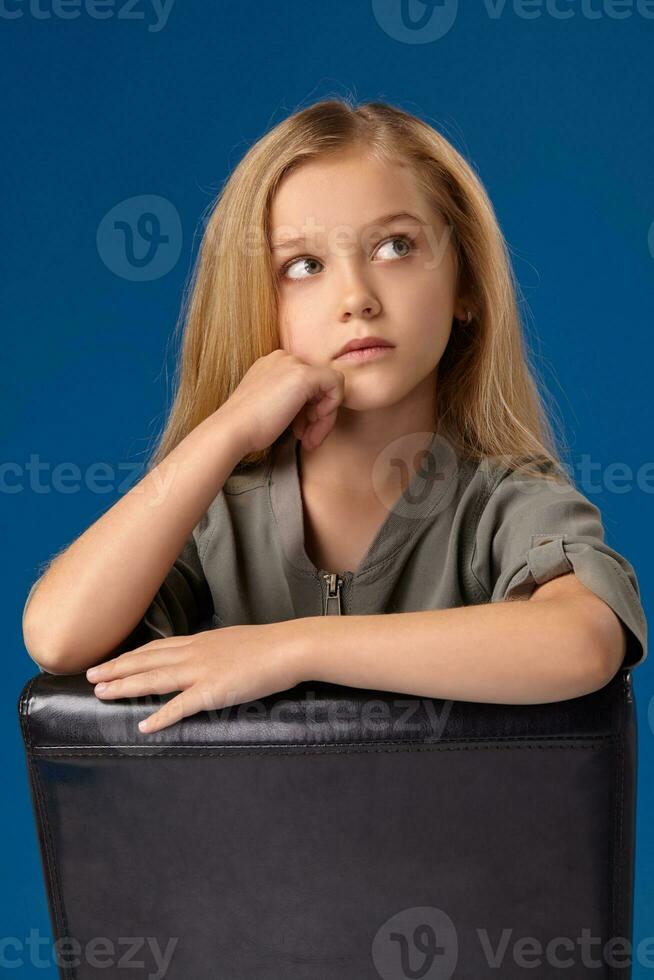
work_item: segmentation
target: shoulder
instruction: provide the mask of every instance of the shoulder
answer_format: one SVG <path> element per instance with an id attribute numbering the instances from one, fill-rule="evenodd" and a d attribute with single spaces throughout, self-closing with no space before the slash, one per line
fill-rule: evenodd
<path id="1" fill-rule="evenodd" d="M 471 482 L 472 492 L 478 504 L 477 510 L 478 524 L 491 522 L 495 523 L 510 519 L 514 522 L 522 520 L 530 522 L 549 512 L 561 518 L 582 511 L 599 517 L 599 510 L 574 484 L 565 472 L 558 470 L 550 463 L 544 463 L 538 468 L 535 464 L 529 468 L 518 465 L 509 465 L 495 459 L 486 458 L 478 464 Z"/>
<path id="2" fill-rule="evenodd" d="M 477 469 L 472 481 L 474 506 L 470 535 L 472 542 L 473 565 L 485 581 L 486 588 L 494 591 L 496 577 L 502 569 L 516 571 L 528 561 L 536 574 L 543 573 L 545 562 L 549 570 L 570 570 L 565 554 L 569 549 L 594 548 L 606 550 L 604 526 L 599 508 L 581 492 L 565 474 L 550 467 L 541 475 L 486 459 Z"/>

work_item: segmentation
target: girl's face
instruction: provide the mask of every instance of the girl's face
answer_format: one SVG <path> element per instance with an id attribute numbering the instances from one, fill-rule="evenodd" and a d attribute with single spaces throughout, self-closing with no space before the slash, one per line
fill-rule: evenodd
<path id="1" fill-rule="evenodd" d="M 377 161 L 357 149 L 305 163 L 287 176 L 278 189 L 271 207 L 272 259 L 279 286 L 279 318 L 280 346 L 309 364 L 329 365 L 345 374 L 345 407 L 361 410 L 390 406 L 423 383 L 434 386 L 432 375 L 448 343 L 453 315 L 463 320 L 466 311 L 455 295 L 455 263 L 449 228 L 423 198 L 407 166 Z M 341 348 L 354 337 L 375 336 L 395 345 L 379 357 L 368 360 L 336 359 Z"/>

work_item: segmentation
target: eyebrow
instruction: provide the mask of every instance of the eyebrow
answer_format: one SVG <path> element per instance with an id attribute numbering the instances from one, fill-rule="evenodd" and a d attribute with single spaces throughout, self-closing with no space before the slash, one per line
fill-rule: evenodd
<path id="1" fill-rule="evenodd" d="M 372 225 L 384 225 L 389 224 L 396 220 L 407 218 L 417 221 L 420 223 L 424 223 L 423 219 L 415 215 L 408 212 L 394 212 L 380 216 L 367 224 Z M 306 243 L 306 236 L 296 236 L 298 237 L 287 238 L 271 245 L 272 251 L 276 251 L 297 246 Z"/>

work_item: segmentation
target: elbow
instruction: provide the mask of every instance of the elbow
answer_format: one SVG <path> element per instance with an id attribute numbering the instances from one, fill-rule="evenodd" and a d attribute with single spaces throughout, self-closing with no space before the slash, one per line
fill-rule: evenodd
<path id="1" fill-rule="evenodd" d="M 32 660 L 35 662 L 42 672 L 57 676 L 70 676 L 75 675 L 81 672 L 80 670 L 66 670 L 56 669 L 43 663 L 41 658 L 38 660 L 30 654 Z"/>
<path id="2" fill-rule="evenodd" d="M 23 620 L 23 643 L 31 659 L 46 672 L 57 675 L 69 675 L 79 673 L 83 668 L 76 663 L 75 652 L 70 645 L 59 641 L 55 635 L 50 624 L 42 624 L 32 616 L 26 615 Z"/>
<path id="3" fill-rule="evenodd" d="M 46 673 L 57 675 L 66 675 L 79 672 L 78 671 L 66 669 L 60 661 L 50 653 L 43 653 L 39 648 L 38 650 L 26 643 L 24 644 L 31 659 L 39 669 Z"/>
<path id="4" fill-rule="evenodd" d="M 620 669 L 626 655 L 627 645 L 626 631 L 621 621 L 607 604 L 599 599 L 586 622 L 584 628 L 579 630 L 581 645 L 578 661 L 583 667 L 581 683 L 585 689 L 581 693 L 592 693 L 605 687 L 615 676 Z"/>
<path id="5" fill-rule="evenodd" d="M 39 605 L 38 600 L 39 584 L 33 587 L 23 612 L 22 623 L 23 643 L 29 655 L 36 664 L 45 671 L 52 673 L 60 672 L 57 666 L 58 655 L 53 642 L 53 631 L 50 617 L 37 615 Z"/>
<path id="6" fill-rule="evenodd" d="M 611 620 L 603 631 L 598 642 L 598 647 L 601 652 L 600 657 L 600 676 L 602 680 L 601 686 L 608 684 L 615 676 L 621 668 L 627 652 L 627 635 L 626 628 L 613 611 L 609 609 Z"/>
<path id="7" fill-rule="evenodd" d="M 97 647 L 97 637 L 81 637 L 78 629 L 76 640 L 56 635 L 49 624 L 44 624 L 25 616 L 23 622 L 23 641 L 29 655 L 34 662 L 47 673 L 67 676 L 83 673 L 91 666 L 101 663 L 108 658 L 112 658 L 132 648 L 131 635 L 117 645 Z"/>
<path id="8" fill-rule="evenodd" d="M 24 630 L 24 644 L 30 657 L 38 667 L 47 673 L 57 675 L 69 675 L 79 673 L 82 668 L 69 665 L 58 651 L 54 650 L 50 647 L 41 645 L 33 641 Z"/>
<path id="9" fill-rule="evenodd" d="M 35 621 L 34 617 L 26 613 L 23 617 L 22 625 L 23 639 L 23 643 L 31 659 L 41 668 L 49 672 L 54 672 L 55 668 L 50 669 L 53 657 L 53 652 L 48 649 L 48 644 L 44 643 L 42 632 Z"/>
<path id="10" fill-rule="evenodd" d="M 32 587 L 23 611 L 22 622 L 23 642 L 30 657 L 42 671 L 56 675 L 73 675 L 81 672 L 86 668 L 85 660 L 89 654 L 88 648 L 80 649 L 79 629 L 75 639 L 64 635 L 61 629 L 56 626 L 58 617 L 52 613 L 52 607 L 43 604 L 41 592 L 41 579 Z"/>

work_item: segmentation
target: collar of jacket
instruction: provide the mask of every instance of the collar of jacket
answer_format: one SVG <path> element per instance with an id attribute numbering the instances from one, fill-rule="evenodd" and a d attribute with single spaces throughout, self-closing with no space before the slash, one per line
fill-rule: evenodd
<path id="1" fill-rule="evenodd" d="M 443 510 L 450 501 L 457 483 L 459 461 L 450 443 L 435 432 L 426 450 L 426 455 L 403 492 L 385 518 L 367 552 L 354 573 L 354 577 L 362 576 L 388 561 L 418 533 L 428 519 Z M 305 552 L 303 509 L 299 473 L 299 452 L 300 442 L 289 427 L 284 437 L 275 444 L 269 475 L 270 505 L 278 528 L 283 549 L 288 560 L 298 570 L 315 575 L 317 570 Z"/>

